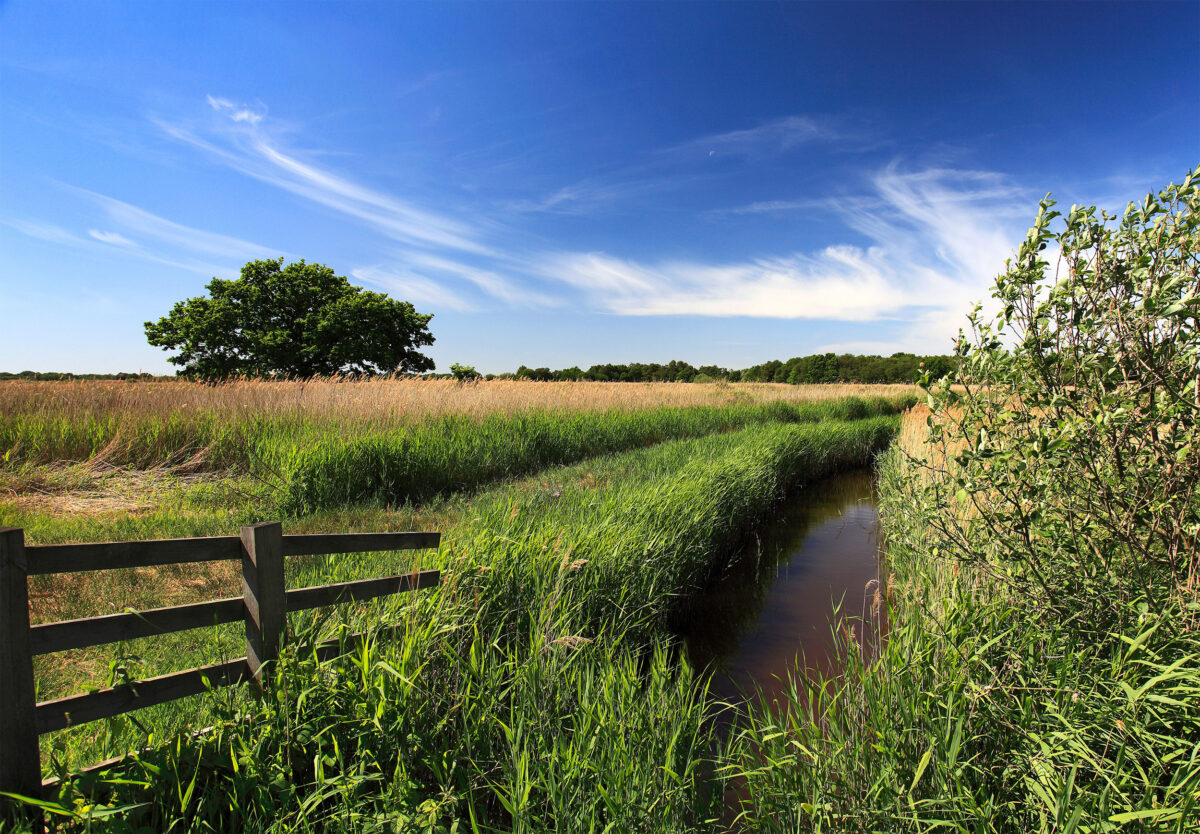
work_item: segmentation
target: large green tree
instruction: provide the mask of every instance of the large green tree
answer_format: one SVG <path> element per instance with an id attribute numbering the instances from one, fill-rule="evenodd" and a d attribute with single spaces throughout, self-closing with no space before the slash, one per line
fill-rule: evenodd
<path id="1" fill-rule="evenodd" d="M 427 326 L 433 315 L 417 313 L 412 304 L 357 287 L 325 265 L 296 262 L 285 266 L 282 258 L 253 261 L 244 266 L 237 280 L 214 279 L 206 286 L 209 294 L 178 302 L 167 316 L 144 325 L 149 344 L 180 352 L 167 360 L 181 368 L 179 374 L 207 379 L 219 379 L 237 375 L 307 377 L 345 373 L 423 372 L 434 369 L 433 362 L 417 350 L 435 341 Z"/>

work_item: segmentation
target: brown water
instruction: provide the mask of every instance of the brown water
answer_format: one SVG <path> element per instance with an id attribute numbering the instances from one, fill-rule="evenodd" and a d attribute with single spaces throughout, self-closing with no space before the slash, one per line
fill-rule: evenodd
<path id="1" fill-rule="evenodd" d="M 689 605 L 682 630 L 693 667 L 713 670 L 712 695 L 735 704 L 757 686 L 772 701 L 784 690 L 784 681 L 798 666 L 829 674 L 838 672 L 838 649 L 831 628 L 844 635 L 853 627 L 852 637 L 869 651 L 877 639 L 870 616 L 874 593 L 865 587 L 879 576 L 879 528 L 873 475 L 866 471 L 844 473 L 814 484 L 792 495 L 773 519 L 763 526 L 754 540 L 734 559 L 727 571 Z"/>

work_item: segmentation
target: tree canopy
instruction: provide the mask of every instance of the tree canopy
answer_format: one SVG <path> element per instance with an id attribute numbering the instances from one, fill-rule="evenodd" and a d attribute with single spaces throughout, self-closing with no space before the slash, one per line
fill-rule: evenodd
<path id="1" fill-rule="evenodd" d="M 149 344 L 180 352 L 167 360 L 181 368 L 180 375 L 211 379 L 240 376 L 304 378 L 338 374 L 416 373 L 432 370 L 435 363 L 417 350 L 435 341 L 427 326 L 433 314 L 417 314 L 412 304 L 355 286 L 326 266 L 298 261 L 285 266 L 282 258 L 252 261 L 244 266 L 237 280 L 213 279 L 207 286 L 208 294 L 176 303 L 168 316 L 144 325 Z"/>
<path id="2" fill-rule="evenodd" d="M 483 377 L 473 366 L 465 365 L 458 363 L 453 363 L 450 367 L 451 373 L 455 380 L 462 382 L 476 382 Z"/>

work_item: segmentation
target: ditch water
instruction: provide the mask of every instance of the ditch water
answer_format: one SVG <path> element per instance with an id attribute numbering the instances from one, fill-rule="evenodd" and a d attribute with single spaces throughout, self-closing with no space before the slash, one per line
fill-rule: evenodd
<path id="1" fill-rule="evenodd" d="M 786 680 L 800 665 L 829 674 L 839 671 L 838 650 L 830 628 L 853 629 L 854 638 L 869 651 L 877 641 L 871 613 L 875 590 L 866 586 L 879 578 L 879 527 L 874 477 L 868 470 L 843 473 L 812 484 L 790 497 L 732 562 L 726 572 L 688 606 L 682 631 L 693 668 L 713 670 L 711 693 L 718 699 L 737 705 L 756 686 L 773 702 L 786 690 Z"/>

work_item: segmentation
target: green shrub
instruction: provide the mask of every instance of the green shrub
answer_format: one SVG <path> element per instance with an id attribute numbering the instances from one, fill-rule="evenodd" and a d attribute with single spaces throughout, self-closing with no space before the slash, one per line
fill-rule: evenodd
<path id="1" fill-rule="evenodd" d="M 1125 604 L 1138 597 L 1155 607 L 1200 575 L 1198 492 L 1200 485 L 1200 388 L 1200 333 L 1196 332 L 1200 302 L 1200 178 L 1191 173 L 1183 182 L 1128 208 L 1118 223 L 1093 209 L 1074 208 L 1064 217 L 1045 199 L 1030 234 L 994 288 L 1003 310 L 994 324 L 972 314 L 972 335 L 959 343 L 959 391 L 941 383 L 931 400 L 942 419 L 932 420 L 935 444 L 946 436 L 956 445 L 952 495 L 939 497 L 970 506 L 971 514 L 939 512 L 936 518 L 963 521 L 945 529 L 957 559 L 1005 567 L 1005 581 L 1019 586 L 1022 597 L 1064 616 L 1079 616 L 1081 628 L 1104 629 L 1122 616 Z M 1044 253 L 1057 244 L 1063 254 L 1053 273 Z"/>
<path id="2" fill-rule="evenodd" d="M 1200 407 L 1200 276 L 1200 178 L 1193 171 L 1183 182 L 1128 208 L 1121 220 L 1075 207 L 1064 217 L 1044 200 L 1032 230 L 994 289 L 1002 310 L 994 323 L 972 314 L 972 332 L 959 341 L 957 374 L 930 388 L 930 443 L 921 455 L 890 458 L 880 494 L 891 578 L 888 644 L 874 664 L 849 640 L 843 678 L 797 684 L 790 716 L 777 717 L 762 704 L 740 742 L 739 767 L 747 780 L 746 820 L 761 830 L 1131 831 L 1185 832 L 1200 829 L 1200 609 L 1197 599 L 1200 459 L 1196 420 Z M 1055 273 L 1045 255 L 1056 244 L 1062 256 Z"/>

